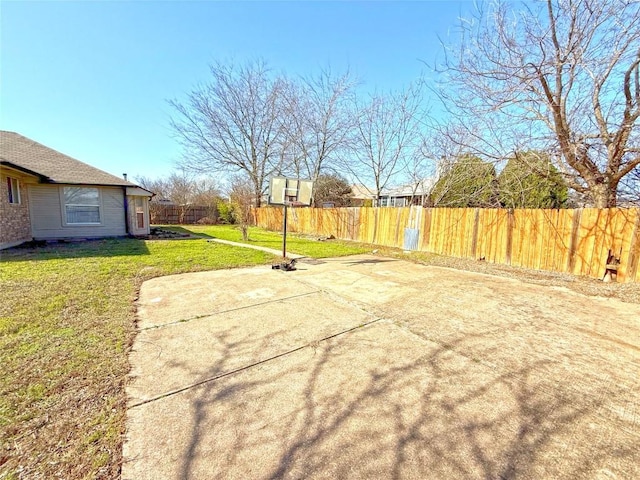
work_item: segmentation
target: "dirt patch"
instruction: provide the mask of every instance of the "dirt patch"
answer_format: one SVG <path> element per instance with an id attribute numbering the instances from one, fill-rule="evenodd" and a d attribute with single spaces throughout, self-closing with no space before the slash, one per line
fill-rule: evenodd
<path id="1" fill-rule="evenodd" d="M 640 283 L 605 283 L 599 280 L 588 277 L 580 277 L 565 273 L 535 270 L 509 266 L 471 259 L 442 256 L 420 252 L 405 253 L 397 249 L 380 248 L 378 254 L 426 265 L 438 266 L 460 270 L 516 279 L 525 282 L 540 285 L 565 287 L 575 292 L 590 296 L 597 296 L 618 299 L 625 302 L 634 303 L 640 303 Z"/>

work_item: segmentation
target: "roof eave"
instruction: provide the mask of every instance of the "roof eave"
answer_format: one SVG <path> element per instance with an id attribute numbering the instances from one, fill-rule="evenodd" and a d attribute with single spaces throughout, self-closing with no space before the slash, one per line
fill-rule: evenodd
<path id="1" fill-rule="evenodd" d="M 11 162 L 5 160 L 1 160 L 0 165 L 6 166 L 18 171 L 37 177 L 41 182 L 46 183 L 54 183 L 52 179 L 42 174 L 26 168 Z"/>

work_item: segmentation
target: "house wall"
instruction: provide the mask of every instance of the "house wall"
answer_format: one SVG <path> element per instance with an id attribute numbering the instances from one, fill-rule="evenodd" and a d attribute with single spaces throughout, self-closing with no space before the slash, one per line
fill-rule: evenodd
<path id="1" fill-rule="evenodd" d="M 32 239 L 29 212 L 28 189 L 27 183 L 28 177 L 20 173 L 3 169 L 0 173 L 0 249 L 11 247 Z M 20 196 L 21 204 L 9 204 L 9 197 L 7 177 L 16 178 L 19 182 Z"/>
<path id="2" fill-rule="evenodd" d="M 124 193 L 122 187 L 99 187 L 101 199 L 101 225 L 64 225 L 63 218 L 63 201 L 61 197 L 61 190 L 65 185 L 38 184 L 30 186 L 29 193 L 32 234 L 34 239 L 41 240 L 48 239 L 89 238 L 115 236 L 126 236 L 124 205 Z M 86 187 L 96 187 L 91 184 Z"/>
<path id="3" fill-rule="evenodd" d="M 129 233 L 135 236 L 140 235 L 149 235 L 150 231 L 149 196 L 127 196 L 127 197 L 128 202 L 129 228 Z M 144 215 L 144 226 L 141 228 L 138 227 L 137 216 L 137 201 L 142 201 L 142 212 Z"/>

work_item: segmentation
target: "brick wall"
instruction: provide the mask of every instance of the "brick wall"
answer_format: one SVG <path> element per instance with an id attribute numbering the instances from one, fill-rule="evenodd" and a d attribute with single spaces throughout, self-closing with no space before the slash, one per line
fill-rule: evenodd
<path id="1" fill-rule="evenodd" d="M 27 187 L 21 177 L 3 172 L 0 175 L 0 248 L 17 244 L 22 242 L 31 240 L 31 230 L 27 191 Z M 18 179 L 20 192 L 20 204 L 9 204 L 8 184 L 7 179 L 8 176 Z"/>

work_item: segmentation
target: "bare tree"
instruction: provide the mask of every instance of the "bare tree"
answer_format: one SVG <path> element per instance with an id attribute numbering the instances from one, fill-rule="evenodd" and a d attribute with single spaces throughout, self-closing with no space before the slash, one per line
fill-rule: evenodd
<path id="1" fill-rule="evenodd" d="M 230 186 L 229 197 L 230 204 L 232 208 L 234 220 L 240 227 L 244 242 L 249 240 L 248 228 L 251 222 L 252 202 L 253 195 L 252 188 L 252 182 L 245 177 L 241 176 L 237 176 L 233 178 Z"/>
<path id="2" fill-rule="evenodd" d="M 501 160 L 518 151 L 536 150 L 551 153 L 570 187 L 580 193 L 588 194 L 596 207 L 616 206 L 618 188 L 622 179 L 640 165 L 640 136 L 638 132 L 638 119 L 640 115 L 640 3 L 633 0 L 547 0 L 539 3 L 523 3 L 518 9 L 513 2 L 493 1 L 486 12 L 479 11 L 475 18 L 462 20 L 462 40 L 456 49 L 447 50 L 448 57 L 445 61 L 443 87 L 440 92 L 444 105 L 453 115 L 454 131 L 447 129 L 441 132 L 464 145 L 466 151 L 490 159 Z"/>
<path id="3" fill-rule="evenodd" d="M 357 83 L 348 71 L 342 75 L 334 76 L 330 68 L 326 68 L 316 76 L 302 79 L 300 83 L 290 82 L 288 88 L 287 112 L 289 119 L 287 131 L 288 151 L 292 152 L 289 165 L 293 167 L 297 176 L 304 176 L 315 182 L 328 164 L 337 160 L 336 156 L 345 151 L 349 143 L 355 123 L 350 107 L 353 103 L 354 89 Z"/>
<path id="4" fill-rule="evenodd" d="M 626 176 L 621 180 L 619 188 L 619 201 L 623 203 L 626 206 L 640 206 L 640 165 L 638 165 Z"/>
<path id="5" fill-rule="evenodd" d="M 414 149 L 404 167 L 404 176 L 411 193 L 410 205 L 416 204 L 425 205 L 428 196 L 434 185 L 436 180 L 435 175 L 437 164 L 434 158 L 437 158 L 430 151 L 433 145 L 431 138 L 423 134 L 420 141 L 418 148 Z"/>
<path id="6" fill-rule="evenodd" d="M 356 104 L 357 121 L 351 155 L 343 165 L 361 184 L 373 186 L 378 201 L 382 191 L 403 168 L 405 168 L 420 145 L 424 114 L 422 102 L 421 86 L 415 85 L 401 92 L 384 95 L 372 95 L 367 104 Z"/>
<path id="7" fill-rule="evenodd" d="M 217 207 L 222 198 L 219 184 L 214 178 L 203 176 L 198 177 L 185 171 L 173 172 L 167 177 L 154 179 L 147 177 L 138 177 L 136 180 L 140 185 L 156 194 L 154 199 L 159 200 L 169 200 L 178 206 L 179 223 L 183 223 L 186 216 L 189 210 L 189 205 L 204 207 L 208 210 L 207 216 L 214 221 L 217 217 Z"/>
<path id="8" fill-rule="evenodd" d="M 214 206 L 220 197 L 220 190 L 218 182 L 211 177 L 198 177 L 182 170 L 181 172 L 172 172 L 167 178 L 160 178 L 140 177 L 136 178 L 137 183 L 149 190 L 155 193 L 158 199 L 167 199 L 178 205 L 195 204 L 206 206 Z"/>
<path id="9" fill-rule="evenodd" d="M 273 78 L 264 61 L 255 61 L 239 66 L 219 62 L 210 65 L 211 81 L 198 86 L 188 95 L 185 103 L 173 99 L 169 102 L 178 114 L 171 120 L 171 126 L 186 150 L 185 158 L 181 163 L 182 167 L 198 172 L 227 171 L 233 173 L 243 172 L 252 184 L 254 203 L 259 206 L 266 184 L 266 179 L 278 170 L 281 158 L 277 150 L 278 140 L 282 133 L 281 119 L 283 82 L 281 78 Z"/>

